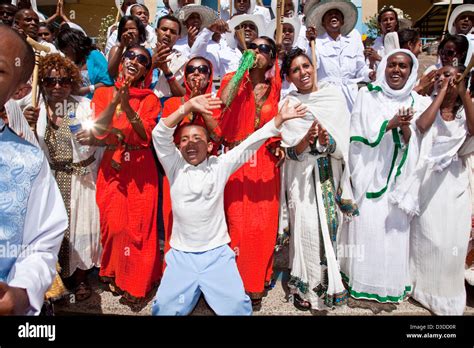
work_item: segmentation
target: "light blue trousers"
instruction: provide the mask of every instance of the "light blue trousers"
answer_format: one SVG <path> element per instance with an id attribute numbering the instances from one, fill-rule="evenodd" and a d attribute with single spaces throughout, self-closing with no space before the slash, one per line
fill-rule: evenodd
<path id="1" fill-rule="evenodd" d="M 188 315 L 194 308 L 202 292 L 207 302 L 217 315 L 252 315 L 252 307 L 250 298 L 246 295 L 241 277 L 238 271 L 235 259 L 235 254 L 228 245 L 225 245 L 208 251 L 195 253 L 179 251 L 172 248 L 166 253 L 165 258 L 167 265 L 152 307 L 152 315 Z"/>

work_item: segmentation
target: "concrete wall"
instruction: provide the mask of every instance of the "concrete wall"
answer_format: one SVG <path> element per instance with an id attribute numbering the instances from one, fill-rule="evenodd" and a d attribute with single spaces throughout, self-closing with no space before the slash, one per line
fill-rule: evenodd
<path id="1" fill-rule="evenodd" d="M 432 0 L 378 0 L 378 9 L 381 9 L 385 5 L 392 5 L 403 10 L 403 11 L 411 16 L 413 23 L 417 20 L 430 8 L 432 4 Z"/>

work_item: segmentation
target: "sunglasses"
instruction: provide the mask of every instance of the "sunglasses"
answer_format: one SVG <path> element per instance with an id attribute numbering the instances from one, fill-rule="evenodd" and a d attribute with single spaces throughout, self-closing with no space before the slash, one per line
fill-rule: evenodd
<path id="1" fill-rule="evenodd" d="M 241 29 L 249 29 L 255 31 L 257 31 L 257 26 L 252 23 L 245 23 L 241 24 L 235 28 L 236 30 Z"/>
<path id="2" fill-rule="evenodd" d="M 54 87 L 58 84 L 61 86 L 71 86 L 72 84 L 72 79 L 68 77 L 54 78 L 56 77 L 47 77 L 42 79 L 42 83 L 43 83 L 45 87 L 49 87 L 50 88 Z"/>
<path id="3" fill-rule="evenodd" d="M 147 67 L 149 63 L 148 57 L 145 55 L 141 54 L 137 54 L 133 51 L 128 51 L 124 53 L 124 58 L 126 58 L 130 60 L 134 60 L 136 58 L 139 64 L 145 67 Z"/>
<path id="4" fill-rule="evenodd" d="M 449 57 L 453 57 L 458 53 L 454 50 L 445 50 L 444 48 L 441 52 L 442 55 Z"/>
<path id="5" fill-rule="evenodd" d="M 259 51 L 259 52 L 273 56 L 272 53 L 273 51 L 271 46 L 266 44 L 260 44 L 258 45 L 254 43 L 251 43 L 247 45 L 247 48 L 253 50 L 258 49 Z"/>
<path id="6" fill-rule="evenodd" d="M 209 74 L 210 72 L 210 70 L 208 66 L 206 65 L 194 66 L 188 65 L 185 71 L 187 75 L 190 74 L 194 73 L 197 69 L 199 73 L 204 74 Z"/>

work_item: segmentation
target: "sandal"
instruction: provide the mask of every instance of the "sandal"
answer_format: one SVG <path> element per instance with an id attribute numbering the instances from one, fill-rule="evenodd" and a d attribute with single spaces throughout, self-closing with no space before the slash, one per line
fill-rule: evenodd
<path id="1" fill-rule="evenodd" d="M 253 308 L 260 307 L 262 303 L 262 298 L 257 298 L 259 299 L 251 299 L 252 305 Z"/>
<path id="2" fill-rule="evenodd" d="M 308 301 L 303 300 L 298 294 L 294 294 L 293 297 L 293 305 L 298 309 L 302 311 L 307 311 L 311 309 L 311 303 Z"/>
<path id="3" fill-rule="evenodd" d="M 115 285 L 116 284 L 112 281 L 113 282 L 108 283 L 109 290 L 111 291 L 114 296 L 116 296 L 123 295 L 123 291 Z"/>
<path id="4" fill-rule="evenodd" d="M 123 295 L 122 295 L 125 300 L 131 304 L 138 304 L 140 303 L 142 299 L 131 295 L 127 292 L 124 292 Z"/>
<path id="5" fill-rule="evenodd" d="M 90 285 L 84 282 L 81 282 L 76 288 L 74 294 L 77 301 L 83 301 L 87 299 L 91 296 L 92 292 Z"/>

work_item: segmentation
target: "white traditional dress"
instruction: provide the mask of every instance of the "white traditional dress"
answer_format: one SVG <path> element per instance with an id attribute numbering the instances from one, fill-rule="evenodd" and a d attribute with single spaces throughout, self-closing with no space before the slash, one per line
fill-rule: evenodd
<path id="1" fill-rule="evenodd" d="M 350 295 L 356 298 L 370 299 L 382 302 L 401 302 L 411 289 L 409 275 L 409 246 L 410 216 L 389 200 L 390 193 L 405 180 L 406 176 L 415 168 L 418 159 L 419 149 L 416 137 L 412 136 L 406 145 L 398 128 L 386 132 L 387 123 L 403 107 L 413 107 L 415 112 L 413 122 L 427 107 L 427 99 L 411 91 L 416 82 L 418 63 L 415 56 L 407 50 L 395 50 L 389 55 L 383 58 L 378 68 L 377 74 L 378 78 L 375 84 L 361 89 L 351 116 L 351 144 L 349 154 L 349 160 L 355 199 L 359 209 L 360 215 L 352 220 L 342 239 L 343 250 L 352 250 L 341 261 L 342 268 L 348 280 Z M 404 87 L 399 90 L 394 90 L 389 87 L 385 79 L 385 71 L 388 57 L 399 52 L 403 52 L 411 57 L 413 64 L 411 73 Z"/>
<path id="2" fill-rule="evenodd" d="M 343 213 L 350 215 L 357 213 L 353 200 L 349 179 L 348 160 L 350 117 L 344 97 L 338 88 L 328 83 L 321 82 L 318 91 L 308 94 L 301 94 L 296 91 L 291 92 L 287 98 L 293 103 L 301 102 L 309 108 L 305 118 L 289 120 L 282 127 L 282 146 L 287 148 L 288 158 L 284 164 L 282 174 L 282 209 L 287 210 L 288 220 L 285 226 L 289 225 L 290 237 L 290 263 L 291 273 L 289 283 L 290 291 L 311 303 L 313 309 L 319 310 L 346 303 L 348 294 L 343 285 L 336 257 L 336 249 L 337 237 L 343 223 Z M 308 146 L 301 155 L 296 155 L 294 148 L 304 137 L 316 118 L 330 135 L 330 144 L 324 149 L 318 143 L 315 147 Z M 281 220 L 280 231 L 282 227 L 285 222 Z"/>
<path id="3" fill-rule="evenodd" d="M 37 147 L 15 135 L 0 118 L 0 197 L 0 282 L 7 282 L 10 286 L 26 289 L 28 295 L 30 306 L 25 314 L 32 315 L 39 315 L 42 307 L 45 293 L 52 284 L 56 271 L 57 256 L 68 221 L 63 201 L 55 181 L 51 174 L 48 164 L 42 151 Z"/>
<path id="4" fill-rule="evenodd" d="M 462 315 L 466 304 L 466 292 L 464 282 L 464 267 L 471 230 L 471 196 L 468 169 L 463 159 L 458 155 L 468 135 L 465 112 L 461 108 L 453 121 L 442 120 L 439 110 L 431 129 L 423 136 L 419 171 L 422 175 L 419 190 L 419 204 L 416 209 L 417 213 L 411 224 L 410 249 L 410 274 L 413 286 L 412 297 L 434 313 L 440 315 Z M 471 145 L 470 149 L 464 148 L 463 155 L 471 155 L 474 149 Z"/>
<path id="5" fill-rule="evenodd" d="M 41 147 L 45 153 L 59 187 L 65 203 L 70 222 L 69 228 L 66 232 L 60 254 L 61 276 L 68 277 L 72 275 L 76 269 L 88 270 L 95 266 L 99 267 L 101 250 L 100 239 L 99 211 L 96 202 L 96 182 L 98 169 L 102 155 L 103 149 L 92 146 L 82 147 L 75 141 L 69 127 L 69 117 L 65 117 L 61 125 L 57 128 L 49 123 L 44 102 L 41 100 L 37 129 L 38 139 Z M 73 98 L 79 103 L 76 112 L 76 118 L 82 122 L 93 117 L 89 98 L 74 96 Z"/>

